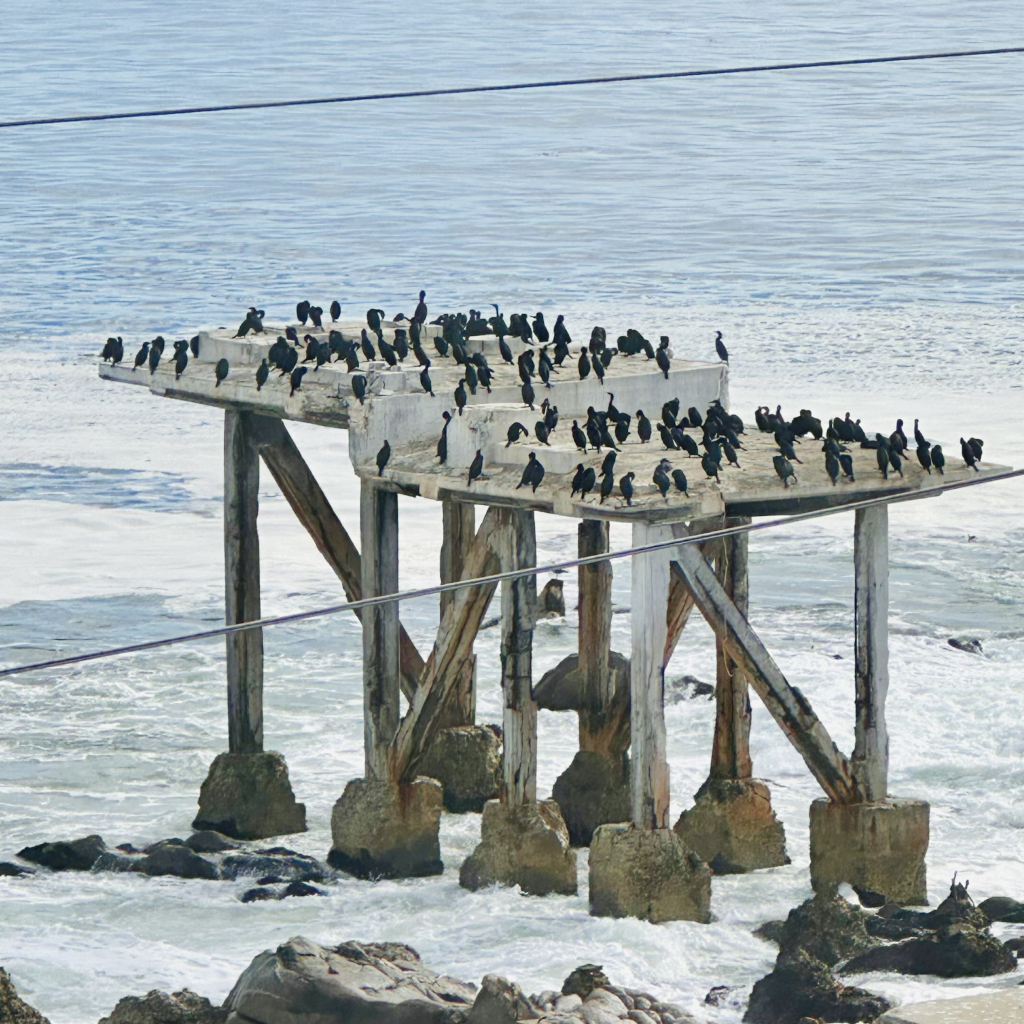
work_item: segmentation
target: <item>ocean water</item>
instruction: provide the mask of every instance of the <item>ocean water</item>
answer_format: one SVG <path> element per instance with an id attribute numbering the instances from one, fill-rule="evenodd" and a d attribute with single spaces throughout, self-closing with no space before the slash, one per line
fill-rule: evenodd
<path id="1" fill-rule="evenodd" d="M 136 341 L 234 322 L 251 302 L 283 317 L 299 298 L 409 312 L 422 286 L 433 310 L 486 306 L 562 312 L 578 334 L 594 323 L 669 333 L 680 349 L 707 357 L 717 328 L 732 352 L 732 406 L 748 419 L 759 402 L 888 424 L 899 415 L 944 440 L 980 435 L 992 462 L 1022 464 L 1022 78 L 1018 55 L 905 65 L 0 131 L 0 664 L 208 627 L 222 619 L 221 420 L 216 412 L 98 381 L 94 357 L 108 333 Z M 1016 45 L 1024 22 L 1018 3 L 736 3 L 463 4 L 191 4 L 68 0 L 0 7 L 0 118 L 776 61 Z M 618 983 L 649 988 L 713 1022 L 738 1022 L 751 984 L 771 967 L 775 951 L 750 932 L 808 896 L 807 805 L 818 793 L 802 762 L 758 704 L 751 739 L 756 773 L 769 780 L 794 863 L 784 868 L 714 880 L 712 925 L 589 918 L 584 850 L 579 897 L 531 899 L 512 891 L 462 892 L 456 872 L 480 834 L 477 815 L 444 817 L 442 878 L 396 882 L 340 881 L 324 899 L 241 905 L 242 885 L 90 874 L 0 880 L 0 959 L 26 998 L 57 1024 L 91 1024 L 126 993 L 186 985 L 219 1001 L 254 954 L 290 937 L 409 941 L 432 967 L 472 981 L 497 970 L 533 991 L 556 986 L 578 962 L 599 962 Z M 1014 480 L 891 509 L 890 719 L 893 793 L 932 802 L 929 895 L 938 901 L 955 870 L 972 879 L 971 892 L 1023 896 L 1024 486 Z M 170 649 L 0 682 L 0 859 L 41 840 L 100 832 L 111 844 L 185 834 L 208 763 L 226 744 L 222 643 Z M 789 678 L 803 689 L 841 748 L 853 744 L 852 517 L 847 513 L 751 538 L 751 619 Z M 284 752 L 311 830 L 289 844 L 323 857 L 332 802 L 362 769 L 359 629 L 354 619 L 339 617 L 266 632 L 266 746 Z M 337 600 L 340 587 L 266 475 L 260 509 L 264 610 L 283 613 Z M 674 818 L 707 772 L 713 704 L 685 700 L 667 707 Z M 342 433 L 295 424 L 293 434 L 345 523 L 357 523 L 358 493 Z M 439 507 L 401 498 L 401 585 L 436 581 Z M 546 792 L 576 750 L 573 715 L 540 714 L 540 788 Z M 858 981 L 899 1001 L 1015 983 L 1020 978 L 952 981 L 872 975 Z M 534 639 L 537 675 L 574 648 L 575 579 L 567 575 L 568 620 L 540 623 Z M 667 673 L 714 678 L 714 638 L 695 616 Z M 500 721 L 496 629 L 481 633 L 479 719 Z M 551 561 L 575 550 L 574 523 L 538 516 L 538 557 Z M 629 651 L 629 569 L 615 563 L 614 646 Z M 437 627 L 436 601 L 407 603 L 401 617 L 423 650 Z M 949 636 L 980 638 L 982 656 L 952 650 Z M 705 1007 L 706 991 L 732 985 L 729 1006 Z"/>

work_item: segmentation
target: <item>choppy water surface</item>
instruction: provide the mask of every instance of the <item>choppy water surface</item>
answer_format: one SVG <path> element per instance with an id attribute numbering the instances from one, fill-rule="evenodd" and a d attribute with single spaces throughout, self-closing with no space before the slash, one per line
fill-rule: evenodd
<path id="1" fill-rule="evenodd" d="M 883 422 L 918 416 L 935 437 L 983 436 L 992 460 L 1021 464 L 1021 75 L 1017 56 L 942 63 L 0 132 L 0 663 L 201 628 L 222 616 L 219 415 L 97 381 L 92 357 L 108 332 L 136 340 L 232 321 L 252 301 L 281 316 L 301 297 L 409 311 L 420 286 L 434 309 L 488 303 L 561 312 L 581 334 L 594 322 L 667 331 L 682 349 L 707 357 L 716 327 L 731 347 L 733 404 L 746 418 L 760 401 Z M 956 7 L 934 3 L 624 5 L 604 0 L 579 10 L 536 3 L 293 5 L 125 3 L 99 8 L 77 1 L 4 8 L 0 115 L 14 117 L 549 77 L 1016 44 L 1022 32 L 1020 5 L 994 0 Z M 471 980 L 496 969 L 533 990 L 555 986 L 577 962 L 597 961 L 619 982 L 651 987 L 720 1022 L 738 1021 L 749 985 L 769 968 L 774 954 L 749 931 L 807 896 L 807 804 L 817 793 L 802 763 L 759 706 L 751 744 L 790 840 L 791 867 L 715 881 L 712 926 L 590 919 L 586 897 L 531 900 L 511 892 L 463 893 L 456 869 L 479 835 L 476 815 L 443 820 L 444 877 L 399 883 L 341 882 L 326 899 L 241 905 L 235 885 L 97 875 L 0 879 L 0 958 L 26 996 L 57 1024 L 93 1022 L 124 993 L 187 985 L 218 1000 L 255 953 L 290 936 L 407 940 L 435 967 Z M 978 893 L 1022 893 L 1022 487 L 992 486 L 892 510 L 891 789 L 932 801 L 931 894 L 938 899 L 954 869 L 969 874 Z M 0 858 L 31 842 L 98 831 L 113 843 L 185 833 L 208 762 L 225 744 L 222 645 L 179 648 L 0 683 Z M 841 747 L 852 744 L 852 521 L 843 516 L 760 535 L 751 542 L 751 617 L 788 676 L 805 691 Z M 267 746 L 284 751 L 312 828 L 293 845 L 323 856 L 331 803 L 362 766 L 359 632 L 354 620 L 334 619 L 267 633 Z M 340 587 L 268 480 L 261 503 L 264 609 L 285 612 L 335 599 Z M 668 708 L 674 815 L 684 808 L 705 774 L 714 713 L 711 703 L 682 701 Z M 356 522 L 359 499 L 342 434 L 298 425 L 293 432 L 343 519 Z M 402 499 L 402 585 L 436 579 L 439 509 Z M 572 716 L 541 714 L 541 789 L 549 788 L 576 748 Z M 668 673 L 714 676 L 712 634 L 694 619 Z M 500 720 L 494 629 L 480 636 L 481 720 Z M 538 673 L 574 647 L 572 611 L 566 623 L 541 623 L 534 640 Z M 978 984 L 877 976 L 864 982 L 901 1000 Z M 539 516 L 539 557 L 552 560 L 576 549 L 572 523 Z M 614 645 L 629 650 L 629 566 L 616 563 Z M 426 600 L 403 607 L 403 619 L 420 645 L 430 644 L 437 608 Z M 736 986 L 735 1005 L 711 1011 L 702 997 L 713 984 Z M 955 652 L 945 641 L 956 635 L 981 638 L 984 656 Z"/>

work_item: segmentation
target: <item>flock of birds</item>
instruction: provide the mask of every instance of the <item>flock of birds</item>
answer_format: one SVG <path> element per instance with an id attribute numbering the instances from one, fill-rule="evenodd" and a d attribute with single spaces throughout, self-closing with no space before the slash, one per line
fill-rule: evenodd
<path id="1" fill-rule="evenodd" d="M 458 416 L 481 385 L 490 393 L 494 373 L 483 353 L 466 351 L 469 337 L 495 336 L 502 362 L 517 366 L 523 405 L 536 411 L 536 382 L 548 390 L 570 356 L 571 337 L 561 314 L 550 330 L 542 315 L 512 314 L 507 322 L 495 303 L 495 315 L 485 319 L 479 311 L 442 315 L 429 323 L 442 329 L 431 341 L 438 357 L 451 357 L 463 369 L 452 398 Z M 272 369 L 289 381 L 291 395 L 299 389 L 311 363 L 314 372 L 332 360 L 346 364 L 355 398 L 363 405 L 369 381 L 360 370 L 360 358 L 397 367 L 412 355 L 420 368 L 419 381 L 425 393 L 435 395 L 429 373 L 432 362 L 422 343 L 428 315 L 425 291 L 421 291 L 412 317 L 399 314 L 390 319 L 396 326 L 391 342 L 383 336 L 384 310 L 369 309 L 358 342 L 331 326 L 326 342 L 291 326 L 274 342 L 255 374 L 258 391 L 267 383 Z M 891 471 L 903 476 L 902 462 L 909 458 L 909 443 L 900 418 L 892 434 L 869 437 L 850 414 L 829 420 L 827 427 L 806 408 L 788 422 L 777 405 L 774 413 L 763 405 L 754 411 L 758 430 L 773 435 L 778 451 L 773 457 L 774 469 L 785 489 L 798 482 L 794 464 L 803 465 L 795 447 L 808 437 L 821 442 L 825 470 L 832 482 L 855 480 L 850 444 L 876 450 L 878 469 L 887 480 Z M 714 400 L 703 415 L 693 406 L 681 418 L 678 398 L 663 404 L 660 420 L 653 424 L 641 408 L 635 413 L 635 431 L 641 445 L 651 441 L 655 427 L 665 450 L 697 458 L 706 477 L 720 483 L 722 469 L 739 466 L 745 423 Z M 571 482 L 571 496 L 583 499 L 595 491 L 601 504 L 616 490 L 631 507 L 636 473 L 631 471 L 615 480 L 615 459 L 634 427 L 632 414 L 617 409 L 611 392 L 606 410 L 588 407 L 586 421 L 572 420 L 571 437 L 580 452 L 605 453 L 599 469 L 579 462 Z M 646 356 L 668 378 L 672 357 L 668 336 L 661 336 L 657 347 L 632 327 L 610 347 L 605 329 L 594 326 L 588 344 L 582 345 L 575 366 L 580 381 L 593 375 L 601 384 L 614 357 Z M 666 502 L 671 489 L 689 496 L 687 474 L 662 455 L 650 479 Z M 945 456 L 940 445 L 928 442 L 914 420 L 916 457 L 923 470 L 944 473 Z M 544 397 L 533 433 L 540 444 L 547 445 L 559 422 L 557 406 Z M 160 336 L 142 345 L 135 356 L 133 370 L 146 366 L 154 373 L 165 352 L 165 339 Z M 186 371 L 190 355 L 199 357 L 200 336 L 172 343 L 176 380 Z M 538 489 L 547 473 L 536 452 L 531 450 L 518 487 Z M 298 324 L 324 331 L 323 309 L 304 300 L 295 307 Z M 264 311 L 251 306 L 234 337 L 265 333 Z M 983 440 L 960 438 L 963 462 L 977 471 L 982 458 Z M 110 337 L 100 356 L 115 365 L 125 358 L 122 338 Z M 443 411 L 444 425 L 435 451 L 440 464 L 447 463 L 447 432 L 453 413 Z M 484 453 L 478 449 L 468 472 L 467 486 L 483 476 Z M 508 428 L 506 448 L 531 434 L 518 420 Z M 381 476 L 392 455 L 386 439 L 375 460 Z M 214 366 L 217 387 L 231 372 L 227 358 L 221 358 Z M 720 360 L 729 362 L 721 332 L 716 332 L 715 347 Z M 341 305 L 335 300 L 329 308 L 333 325 L 340 321 Z M 515 358 L 507 338 L 521 339 L 525 347 Z"/>

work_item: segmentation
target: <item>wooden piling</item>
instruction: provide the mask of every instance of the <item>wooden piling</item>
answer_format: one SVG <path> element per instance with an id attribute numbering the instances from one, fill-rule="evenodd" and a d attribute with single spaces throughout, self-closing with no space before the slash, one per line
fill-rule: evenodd
<path id="1" fill-rule="evenodd" d="M 442 542 L 440 556 L 440 579 L 443 584 L 463 579 L 466 557 L 475 539 L 475 507 L 471 504 L 442 499 Z M 443 716 L 442 727 L 472 725 L 475 721 L 476 695 L 476 657 L 470 652 L 459 668 L 459 678 L 449 697 Z M 442 618 L 453 604 L 457 592 L 445 592 L 440 595 L 440 610 Z"/>
<path id="2" fill-rule="evenodd" d="M 578 566 L 578 664 L 582 685 L 582 696 L 579 714 L 579 748 L 611 756 L 612 752 L 604 748 L 610 736 L 605 719 L 614 695 L 614 681 L 610 670 L 612 609 L 611 602 L 612 568 L 610 561 Z M 578 525 L 578 555 L 582 558 L 609 551 L 609 523 L 584 519 Z"/>
<path id="3" fill-rule="evenodd" d="M 229 625 L 261 618 L 259 544 L 257 526 L 259 474 L 259 458 L 252 431 L 252 413 L 229 410 L 225 411 L 224 456 L 224 543 L 225 549 L 226 621 Z M 263 638 L 261 628 L 226 636 L 229 753 L 256 753 L 263 751 Z"/>
<path id="4" fill-rule="evenodd" d="M 888 739 L 885 716 L 885 704 L 888 685 L 888 654 L 887 631 L 888 607 L 888 506 L 882 505 L 855 511 L 854 559 L 855 563 L 856 704 L 855 746 L 852 762 L 861 797 L 868 802 L 885 801 L 887 794 L 888 762 Z"/>
<path id="5" fill-rule="evenodd" d="M 536 577 L 531 575 L 502 582 L 501 611 L 502 628 L 501 647 L 502 685 L 504 701 L 503 726 L 503 798 L 512 808 L 536 803 L 537 767 L 537 707 L 532 694 L 532 643 L 536 609 Z M 501 542 L 501 569 L 507 571 L 536 565 L 536 545 L 534 512 L 517 509 L 499 509 L 503 527 Z"/>
<path id="6" fill-rule="evenodd" d="M 632 637 L 631 673 L 631 759 L 632 821 L 638 828 L 659 829 L 668 827 L 669 799 L 669 775 L 664 708 L 664 657 L 667 635 L 667 606 L 670 577 L 670 549 L 632 555 L 631 621 Z M 640 523 L 633 524 L 632 544 L 634 548 L 670 539 L 673 535 L 671 525 Z"/>
<path id="7" fill-rule="evenodd" d="M 389 778 L 390 747 L 398 726 L 400 685 L 399 607 L 396 602 L 363 609 L 364 742 L 366 777 L 383 781 Z M 367 598 L 398 592 L 398 495 L 364 479 L 361 486 L 361 578 L 363 595 Z"/>

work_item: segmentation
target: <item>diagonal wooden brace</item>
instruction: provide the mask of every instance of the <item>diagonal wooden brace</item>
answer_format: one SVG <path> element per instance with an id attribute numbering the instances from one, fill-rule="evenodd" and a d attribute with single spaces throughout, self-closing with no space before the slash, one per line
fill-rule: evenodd
<path id="1" fill-rule="evenodd" d="M 360 600 L 362 596 L 361 559 L 359 551 L 337 516 L 282 421 L 272 417 L 252 414 L 254 440 L 266 465 L 301 523 L 306 528 L 320 552 L 341 581 L 348 601 Z M 424 660 L 403 627 L 400 632 L 401 689 L 407 699 L 411 701 L 424 668 Z"/>
<path id="2" fill-rule="evenodd" d="M 859 802 L 863 799 L 855 782 L 850 762 L 839 750 L 806 699 L 798 689 L 790 685 L 743 615 L 726 593 L 711 567 L 695 545 L 683 545 L 678 550 L 677 562 L 700 610 L 715 632 L 723 638 L 729 655 L 747 676 L 752 686 L 787 737 L 802 756 L 815 779 L 833 802 L 847 804 Z"/>

